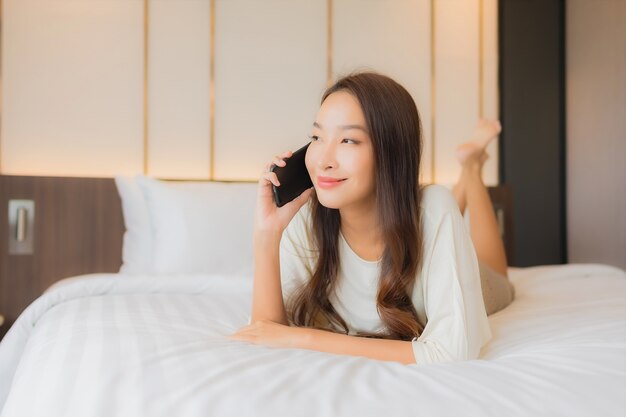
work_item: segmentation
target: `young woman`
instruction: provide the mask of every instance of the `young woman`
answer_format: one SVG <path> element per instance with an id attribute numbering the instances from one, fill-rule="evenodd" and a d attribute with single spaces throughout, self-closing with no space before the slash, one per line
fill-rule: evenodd
<path id="1" fill-rule="evenodd" d="M 479 216 L 472 211 L 484 204 L 485 190 L 479 174 L 487 141 L 497 134 L 491 125 L 483 123 L 477 130 L 479 136 L 458 151 L 464 172 L 454 193 L 439 185 L 420 186 L 418 179 L 421 154 L 421 125 L 417 109 L 411 95 L 392 79 L 376 73 L 367 72 L 349 75 L 339 80 L 324 93 L 312 130 L 305 163 L 315 187 L 281 208 L 276 207 L 272 198 L 272 185 L 280 186 L 276 175 L 268 170 L 272 163 L 281 167 L 289 163 L 290 152 L 279 155 L 268 165 L 259 182 L 254 234 L 255 266 L 251 323 L 238 331 L 231 338 L 270 346 L 303 348 L 405 363 L 449 362 L 476 358 L 481 348 L 491 337 L 484 300 L 481 277 L 490 282 L 497 279 L 508 285 L 504 252 L 489 253 L 484 260 L 491 267 L 480 270 L 475 250 L 459 209 L 460 204 L 469 209 L 473 228 L 480 234 L 481 220 L 494 215 L 490 206 Z M 496 304 L 505 305 L 500 294 Z M 480 244 L 491 239 L 480 236 Z M 501 240 L 495 226 L 495 240 Z"/>

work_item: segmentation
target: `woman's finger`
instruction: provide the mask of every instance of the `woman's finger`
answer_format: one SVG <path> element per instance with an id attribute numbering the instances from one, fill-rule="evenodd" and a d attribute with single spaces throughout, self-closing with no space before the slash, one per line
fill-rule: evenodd
<path id="1" fill-rule="evenodd" d="M 273 159 L 272 163 L 277 166 L 281 166 L 281 167 L 286 165 L 286 164 L 285 160 L 276 155 L 275 159 Z"/>
<path id="2" fill-rule="evenodd" d="M 270 183 L 271 183 L 276 186 L 280 186 L 280 183 L 277 176 L 274 172 L 263 172 L 261 178 Z"/>
<path id="3" fill-rule="evenodd" d="M 285 164 L 286 164 L 284 160 L 290 158 L 292 155 L 292 151 L 286 151 L 279 155 L 276 155 L 273 160 L 272 163 L 278 166 L 285 166 Z"/>
<path id="4" fill-rule="evenodd" d="M 271 162 L 265 165 L 265 167 L 264 172 L 268 172 L 272 166 L 272 165 L 281 166 L 285 166 L 286 164 L 287 163 L 283 160 L 290 158 L 292 155 L 292 151 L 286 151 L 279 155 L 274 156 L 274 157 Z"/>

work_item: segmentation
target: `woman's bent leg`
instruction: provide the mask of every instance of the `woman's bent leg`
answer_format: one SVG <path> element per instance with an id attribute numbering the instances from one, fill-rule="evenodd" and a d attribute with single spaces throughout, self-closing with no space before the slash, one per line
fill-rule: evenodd
<path id="1" fill-rule="evenodd" d="M 462 166 L 462 173 L 457 183 L 453 189 L 453 193 L 459 205 L 461 212 L 468 211 L 470 218 L 470 233 L 479 261 L 485 264 L 498 273 L 507 277 L 507 263 L 505 250 L 491 200 L 486 187 L 482 180 L 482 168 L 488 157 L 485 149 L 489 142 L 497 136 L 501 129 L 499 122 L 495 121 L 481 120 L 473 134 L 472 141 L 464 143 L 457 148 L 457 158 Z"/>
<path id="2" fill-rule="evenodd" d="M 462 166 L 462 174 L 452 191 L 462 213 L 468 212 L 470 219 L 470 233 L 478 258 L 482 291 L 487 316 L 499 311 L 510 305 L 515 296 L 515 288 L 508 279 L 506 253 L 491 200 L 487 189 L 482 180 L 482 168 L 488 157 L 485 149 L 489 142 L 500 133 L 500 122 L 492 122 L 485 120 L 481 120 L 473 135 L 472 141 L 460 145 L 457 149 L 457 158 Z"/>
<path id="3" fill-rule="evenodd" d="M 491 200 L 486 187 L 481 178 L 480 167 L 464 167 L 465 173 L 465 192 L 466 204 L 470 219 L 470 233 L 479 261 L 484 263 L 500 274 L 507 276 L 507 262 L 505 248 L 503 243 Z"/>

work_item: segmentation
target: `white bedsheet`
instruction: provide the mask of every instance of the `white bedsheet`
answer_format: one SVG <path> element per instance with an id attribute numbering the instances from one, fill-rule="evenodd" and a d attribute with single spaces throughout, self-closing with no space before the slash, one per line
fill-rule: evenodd
<path id="1" fill-rule="evenodd" d="M 152 277 L 131 277 L 114 274 L 96 274 L 63 280 L 38 299 L 25 311 L 0 344 L 0 408 L 2 417 L 115 416 L 430 416 L 626 416 L 626 274 L 619 269 L 600 265 L 568 265 L 511 269 L 511 280 L 517 289 L 514 304 L 489 317 L 494 339 L 482 349 L 479 360 L 446 364 L 408 365 L 306 350 L 270 348 L 224 338 L 246 324 L 251 310 L 251 277 L 192 276 Z"/>

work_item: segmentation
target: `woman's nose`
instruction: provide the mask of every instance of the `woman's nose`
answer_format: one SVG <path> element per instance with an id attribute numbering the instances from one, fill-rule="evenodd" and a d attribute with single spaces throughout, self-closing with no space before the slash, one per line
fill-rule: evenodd
<path id="1" fill-rule="evenodd" d="M 326 145 L 328 146 L 324 146 L 320 153 L 318 160 L 318 168 L 326 170 L 326 169 L 335 168 L 337 167 L 335 147 L 331 145 Z"/>

